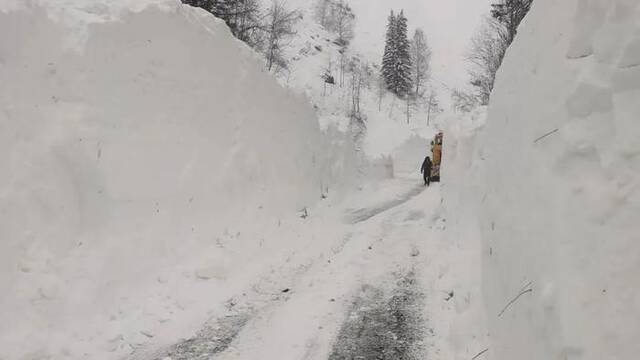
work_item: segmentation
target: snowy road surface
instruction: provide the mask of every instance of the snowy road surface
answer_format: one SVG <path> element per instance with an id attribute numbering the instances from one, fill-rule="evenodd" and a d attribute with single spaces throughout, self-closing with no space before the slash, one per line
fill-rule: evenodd
<path id="1" fill-rule="evenodd" d="M 250 287 L 227 301 L 224 311 L 211 317 L 195 334 L 169 344 L 141 347 L 131 358 L 142 360 L 161 359 L 332 359 L 422 359 L 432 352 L 439 353 L 440 341 L 431 320 L 433 311 L 439 309 L 448 299 L 446 292 L 437 290 L 435 284 L 446 272 L 446 265 L 431 256 L 442 247 L 445 219 L 441 218 L 439 184 L 426 189 L 416 179 L 391 181 L 365 189 L 345 201 L 342 206 L 313 209 L 309 221 L 310 233 L 319 228 L 332 228 L 335 239 L 322 239 L 331 246 L 322 251 L 294 256 L 254 281 Z M 348 206 L 354 204 L 367 204 L 363 207 Z"/>

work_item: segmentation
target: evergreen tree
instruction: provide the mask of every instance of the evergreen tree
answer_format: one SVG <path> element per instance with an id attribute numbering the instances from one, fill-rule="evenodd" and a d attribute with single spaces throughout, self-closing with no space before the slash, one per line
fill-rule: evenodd
<path id="1" fill-rule="evenodd" d="M 395 92 L 396 86 L 395 68 L 396 64 L 396 46 L 395 42 L 396 38 L 396 17 L 392 10 L 388 19 L 385 46 L 381 70 L 384 81 L 388 90 Z"/>
<path id="2" fill-rule="evenodd" d="M 404 15 L 403 11 L 401 11 L 396 20 L 396 29 L 395 33 L 396 37 L 395 41 L 396 51 L 396 64 L 395 71 L 396 75 L 395 93 L 399 96 L 403 97 L 408 95 L 411 91 L 412 87 L 412 77 L 411 46 L 407 33 L 407 19 Z"/>
<path id="3" fill-rule="evenodd" d="M 407 36 L 407 20 L 402 10 L 397 16 L 392 11 L 388 19 L 385 47 L 382 64 L 382 73 L 387 89 L 397 95 L 403 97 L 409 94 L 412 88 L 412 72 L 411 49 L 411 44 Z"/>

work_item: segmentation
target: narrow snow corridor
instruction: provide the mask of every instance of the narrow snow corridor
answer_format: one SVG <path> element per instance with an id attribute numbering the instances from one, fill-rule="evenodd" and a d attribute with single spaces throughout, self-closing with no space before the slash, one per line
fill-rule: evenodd
<path id="1" fill-rule="evenodd" d="M 320 206 L 310 211 L 311 217 L 321 219 L 320 227 L 341 229 L 337 237 L 327 242 L 330 246 L 317 253 L 298 254 L 254 280 L 247 289 L 227 300 L 224 312 L 214 316 L 192 336 L 157 349 L 141 348 L 134 354 L 133 359 L 145 360 L 168 359 L 310 359 L 420 359 L 435 348 L 433 327 L 429 322 L 429 297 L 442 301 L 442 294 L 434 294 L 434 285 L 443 270 L 431 256 L 441 244 L 445 221 L 441 216 L 439 184 L 426 188 L 416 179 L 388 180 L 377 186 L 375 195 L 368 188 L 350 197 L 338 206 Z M 354 212 L 351 205 L 364 203 L 368 206 Z M 282 229 L 282 236 L 290 236 L 289 229 Z M 344 225 L 345 214 L 351 221 Z"/>
<path id="2" fill-rule="evenodd" d="M 640 157 L 640 0 L 57 0 L 0 0 L 0 360 L 541 360 L 635 360 L 640 352 Z M 443 179 L 426 187 L 424 181 Z"/>
<path id="3" fill-rule="evenodd" d="M 359 223 L 367 220 L 379 214 L 402 204 L 408 201 L 415 196 L 419 194 L 424 190 L 424 186 L 419 184 L 394 199 L 390 199 L 376 206 L 354 210 L 349 213 L 346 218 L 347 221 L 353 224 Z"/>

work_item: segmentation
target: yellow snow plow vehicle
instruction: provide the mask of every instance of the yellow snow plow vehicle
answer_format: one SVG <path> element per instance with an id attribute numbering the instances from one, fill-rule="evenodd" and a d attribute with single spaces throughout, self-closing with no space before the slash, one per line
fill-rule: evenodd
<path id="1" fill-rule="evenodd" d="M 440 182 L 440 168 L 442 157 L 442 149 L 443 133 L 439 132 L 434 138 L 434 139 L 431 143 L 432 161 L 431 178 L 430 176 L 431 181 Z"/>

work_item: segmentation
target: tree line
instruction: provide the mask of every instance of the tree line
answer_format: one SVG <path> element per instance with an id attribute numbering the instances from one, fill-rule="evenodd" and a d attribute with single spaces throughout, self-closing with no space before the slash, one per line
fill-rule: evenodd
<path id="1" fill-rule="evenodd" d="M 516 37 L 519 25 L 530 10 L 533 0 L 500 0 L 491 5 L 490 15 L 485 19 L 478 32 L 472 39 L 471 46 L 467 55 L 467 60 L 471 66 L 469 72 L 470 84 L 474 90 L 471 94 L 458 90 L 453 90 L 452 97 L 454 105 L 458 110 L 467 111 L 477 105 L 488 105 L 493 88 L 496 75 L 502 63 L 508 49 Z"/>
<path id="2" fill-rule="evenodd" d="M 276 72 L 287 68 L 287 61 L 283 53 L 284 47 L 289 39 L 295 34 L 294 26 L 301 18 L 299 11 L 288 9 L 283 0 L 273 0 L 272 5 L 264 9 L 258 0 L 181 0 L 186 4 L 204 9 L 225 22 L 234 36 L 265 55 L 267 70 Z"/>

